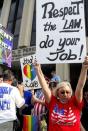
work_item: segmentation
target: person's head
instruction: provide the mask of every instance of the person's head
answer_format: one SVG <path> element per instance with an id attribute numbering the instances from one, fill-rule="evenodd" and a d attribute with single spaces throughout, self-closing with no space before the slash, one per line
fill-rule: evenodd
<path id="1" fill-rule="evenodd" d="M 51 76 L 51 81 L 56 81 L 58 83 L 62 82 L 61 81 L 61 79 L 59 75 L 57 75 L 55 70 L 52 70 L 51 74 L 52 78 Z"/>
<path id="2" fill-rule="evenodd" d="M 51 81 L 50 80 L 49 85 L 50 90 L 52 90 L 56 88 L 57 84 L 57 82 L 55 81 Z"/>
<path id="3" fill-rule="evenodd" d="M 55 90 L 57 86 L 58 83 L 55 81 L 50 81 L 49 84 L 49 88 L 52 92 L 53 95 L 55 95 Z"/>
<path id="4" fill-rule="evenodd" d="M 5 82 L 11 84 L 12 84 L 14 77 L 14 76 L 11 70 L 5 70 L 3 73 L 3 82 Z"/>
<path id="5" fill-rule="evenodd" d="M 57 82 L 56 81 L 52 81 L 52 79 L 49 83 L 49 87 L 52 87 L 53 88 L 57 86 Z"/>
<path id="6" fill-rule="evenodd" d="M 17 87 L 18 82 L 16 78 L 14 78 L 11 85 Z"/>
<path id="7" fill-rule="evenodd" d="M 58 84 L 57 85 L 57 86 L 54 92 L 55 92 L 55 95 L 57 98 L 58 99 L 63 103 L 67 103 L 71 97 L 72 95 L 72 89 L 70 83 L 66 81 L 65 81 L 63 82 L 62 82 Z"/>
<path id="8" fill-rule="evenodd" d="M 51 76 L 53 77 L 56 73 L 56 71 L 54 70 L 51 71 Z"/>

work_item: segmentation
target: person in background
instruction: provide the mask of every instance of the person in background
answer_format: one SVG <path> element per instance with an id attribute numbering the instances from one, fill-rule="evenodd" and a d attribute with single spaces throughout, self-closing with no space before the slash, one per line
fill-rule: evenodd
<path id="1" fill-rule="evenodd" d="M 57 75 L 55 70 L 52 70 L 51 73 L 51 81 L 56 81 L 57 83 L 61 82 L 61 79 L 59 75 Z"/>
<path id="2" fill-rule="evenodd" d="M 52 92 L 53 96 L 55 93 L 54 92 L 56 87 L 57 87 L 58 82 L 54 81 L 50 81 L 49 83 L 49 87 Z"/>
<path id="3" fill-rule="evenodd" d="M 31 92 L 31 90 L 24 90 L 24 84 L 23 83 L 19 84 L 18 83 L 18 88 L 22 97 L 25 99 L 25 103 L 27 106 L 27 111 L 26 108 L 22 110 L 22 114 L 26 115 L 24 114 L 29 115 L 31 114 L 31 110 L 34 106 L 35 102 L 36 103 L 44 104 L 45 102 L 41 99 L 37 98 L 32 92 L 34 91 Z"/>
<path id="4" fill-rule="evenodd" d="M 66 81 L 60 82 L 57 86 L 55 90 L 55 96 L 53 96 L 53 95 L 48 87 L 47 83 L 46 82 L 40 65 L 36 63 L 34 63 L 38 78 L 41 86 L 43 90 L 46 102 L 46 105 L 49 111 L 49 131 L 80 131 L 80 115 L 83 105 L 83 101 L 82 103 L 83 97 L 83 88 L 85 84 L 87 74 L 88 66 L 88 56 L 87 56 L 84 61 L 82 65 L 82 67 L 80 75 L 76 88 L 74 95 L 73 97 L 72 94 L 72 89 L 70 83 Z"/>
<path id="5" fill-rule="evenodd" d="M 18 82 L 16 78 L 15 79 L 15 75 L 11 85 L 17 87 Z"/>
<path id="6" fill-rule="evenodd" d="M 34 107 L 35 104 L 38 103 L 45 105 L 43 104 L 46 102 L 41 99 L 38 99 L 34 94 L 32 90 L 32 92 L 28 90 L 25 91 L 24 88 L 24 84 L 22 82 L 18 82 L 18 85 L 17 86 L 19 90 L 21 95 L 25 100 L 26 107 L 21 111 L 23 112 L 18 113 L 18 118 L 20 121 L 20 126 L 18 130 L 16 131 L 22 131 L 23 125 L 23 116 L 26 115 L 31 115 L 31 111 Z"/>
<path id="7" fill-rule="evenodd" d="M 44 104 L 39 103 L 35 103 L 34 106 L 33 111 L 32 109 L 32 114 L 33 116 L 37 116 L 38 118 L 39 123 L 38 124 L 38 131 L 41 131 L 41 127 L 40 129 L 41 125 L 42 122 L 40 121 L 44 120 L 41 118 L 45 118 L 42 116 L 45 116 L 46 111 L 45 104 L 45 100 L 44 95 L 41 89 L 39 89 L 35 92 L 35 96 L 39 99 L 44 101 Z"/>
<path id="8" fill-rule="evenodd" d="M 16 112 L 16 106 L 21 109 L 22 108 L 24 107 L 25 102 L 23 98 L 21 96 L 19 90 L 15 87 L 11 85 L 14 78 L 14 76 L 12 72 L 10 71 L 12 70 L 7 69 L 9 70 L 5 70 L 3 73 L 3 81 L 4 82 L 0 83 L 0 130 L 3 131 L 13 131 L 13 127 L 14 121 L 15 120 L 17 119 Z"/>
<path id="9" fill-rule="evenodd" d="M 41 129 L 42 124 L 46 126 L 47 124 L 46 123 L 47 119 L 46 121 L 47 117 L 47 110 L 45 106 L 45 98 L 43 93 L 42 88 L 38 89 L 37 90 L 35 93 L 35 96 L 39 99 L 44 101 L 44 104 L 39 103 L 35 103 L 34 106 L 32 113 L 33 116 L 38 116 L 39 123 L 39 127 L 38 131 L 42 130 Z M 44 76 L 45 79 L 48 85 L 49 85 L 49 83 L 50 79 L 48 77 Z M 42 121 L 43 121 L 43 122 L 42 123 Z"/>
<path id="10" fill-rule="evenodd" d="M 45 120 L 46 116 L 42 115 L 41 117 L 40 126 L 38 131 L 47 131 L 47 126 L 48 126 L 46 122 L 46 118 Z M 46 115 L 46 114 L 45 113 L 45 115 Z"/>
<path id="11" fill-rule="evenodd" d="M 88 131 L 88 78 L 87 76 L 87 80 L 85 85 L 83 94 L 84 100 L 84 106 L 82 110 L 81 121 L 82 124 L 86 131 Z"/>

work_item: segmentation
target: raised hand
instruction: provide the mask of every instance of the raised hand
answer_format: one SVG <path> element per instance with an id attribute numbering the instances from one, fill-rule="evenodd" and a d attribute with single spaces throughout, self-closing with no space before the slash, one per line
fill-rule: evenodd
<path id="1" fill-rule="evenodd" d="M 88 56 L 86 56 L 84 61 L 82 65 L 82 66 L 84 69 L 88 69 Z"/>
<path id="2" fill-rule="evenodd" d="M 33 64 L 36 70 L 36 71 L 41 70 L 41 65 L 37 63 L 37 62 L 36 60 Z"/>

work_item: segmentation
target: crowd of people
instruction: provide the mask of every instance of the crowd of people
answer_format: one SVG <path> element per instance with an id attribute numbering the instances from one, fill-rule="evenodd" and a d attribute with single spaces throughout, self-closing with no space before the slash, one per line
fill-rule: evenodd
<path id="1" fill-rule="evenodd" d="M 36 91 L 32 90 L 25 91 L 24 88 L 24 84 L 21 82 L 17 81 L 17 79 L 15 79 L 14 75 L 10 69 L 4 71 L 2 76 L 1 74 L 0 79 L 0 131 L 23 131 L 24 120 L 24 116 L 27 115 L 38 116 L 38 125 L 36 129 L 36 131 L 81 131 L 87 131 L 88 129 L 88 123 L 87 119 L 88 109 L 88 85 L 86 79 L 87 79 L 88 61 L 88 56 L 87 56 L 84 61 L 82 65 L 82 67 L 78 82 L 76 88 L 75 92 L 72 91 L 72 88 L 70 83 L 66 81 L 62 81 L 60 77 L 58 76 L 57 76 L 55 72 L 51 72 L 52 76 L 52 78 L 50 79 L 46 79 L 41 68 L 41 65 L 36 62 L 34 63 L 34 67 L 35 67 L 39 82 L 40 82 L 41 88 Z"/>

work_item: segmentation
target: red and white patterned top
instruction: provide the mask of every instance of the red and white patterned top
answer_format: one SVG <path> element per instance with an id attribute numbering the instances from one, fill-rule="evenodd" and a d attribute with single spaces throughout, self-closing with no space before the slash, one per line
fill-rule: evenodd
<path id="1" fill-rule="evenodd" d="M 77 103 L 77 101 L 75 97 L 72 97 L 68 103 L 66 104 L 61 103 L 60 101 L 55 98 L 57 97 L 52 96 L 51 100 L 49 104 L 47 103 L 46 102 L 47 107 L 49 110 L 49 131 L 80 131 L 80 114 L 82 107 L 83 104 L 81 103 Z"/>

